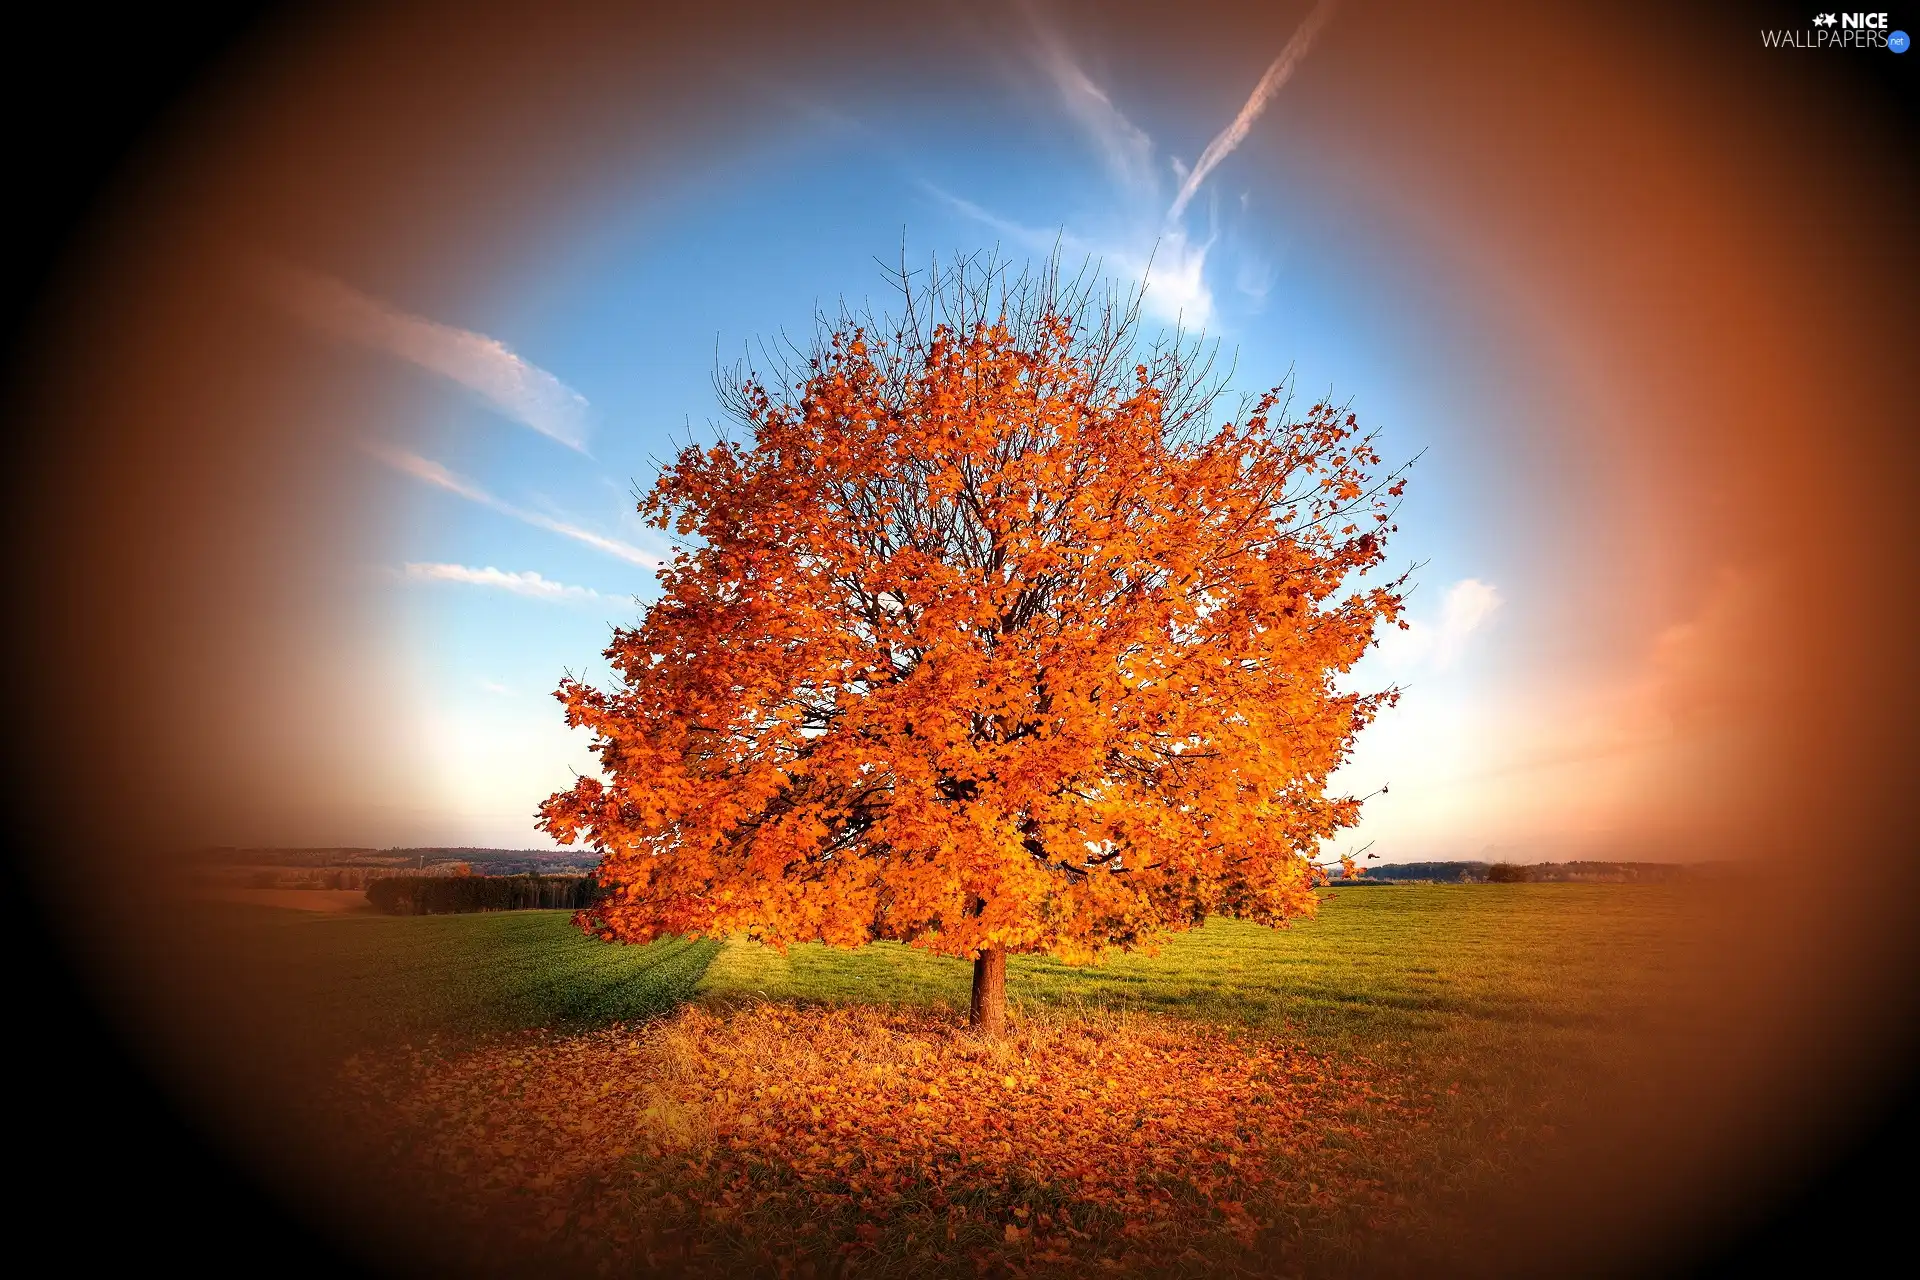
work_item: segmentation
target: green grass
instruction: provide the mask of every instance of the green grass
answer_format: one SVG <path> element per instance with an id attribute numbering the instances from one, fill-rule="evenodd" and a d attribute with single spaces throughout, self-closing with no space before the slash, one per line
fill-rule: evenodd
<path id="1" fill-rule="evenodd" d="M 1519 884 L 1374 887 L 1335 893 L 1316 918 L 1279 930 L 1221 920 L 1170 939 L 1159 955 L 1124 955 L 1096 967 L 1073 967 L 1042 957 L 1015 957 L 1009 963 L 1009 994 L 1015 1005 L 1102 1005 L 1280 1029 L 1328 1052 L 1358 1053 L 1471 1087 L 1489 1108 L 1506 1107 L 1544 1078 L 1564 1083 L 1616 1057 L 1615 1046 L 1653 1023 L 1683 1021 L 1685 1010 L 1667 997 L 1671 976 L 1690 967 L 1689 890 L 1678 886 Z M 576 932 L 565 912 L 531 911 L 424 917 L 318 916 L 256 908 L 214 908 L 209 929 L 230 935 L 254 967 L 247 985 L 302 1011 L 307 1025 L 340 1043 L 483 1034 L 529 1027 L 571 1029 L 657 1016 L 692 998 L 845 1001 L 966 1007 L 971 965 L 893 943 L 850 951 L 800 945 L 783 955 L 752 943 L 671 940 L 637 948 L 597 943 Z"/>
<path id="2" fill-rule="evenodd" d="M 527 1028 L 578 1029 L 663 1015 L 690 998 L 720 943 L 672 939 L 645 946 L 606 945 L 586 937 L 573 927 L 567 911 L 525 911 L 418 917 L 330 916 L 252 907 L 209 907 L 202 932 L 232 945 L 225 953 L 247 957 L 246 985 L 289 1009 L 298 1009 L 306 1031 L 342 1046 L 434 1036 L 475 1036 Z"/>
<path id="3" fill-rule="evenodd" d="M 1277 930 L 1220 919 L 1170 940 L 1157 956 L 1127 955 L 1095 967 L 1073 967 L 1042 957 L 1013 957 L 1009 963 L 1008 993 L 1016 1004 L 1090 1003 L 1287 1029 L 1327 1044 L 1389 1053 L 1441 1040 L 1503 1039 L 1515 1033 L 1606 1033 L 1649 1013 L 1668 974 L 1688 961 L 1687 891 L 1670 886 L 1519 884 L 1511 885 L 1411 885 L 1335 892 L 1316 918 Z M 971 965 L 897 944 L 877 944 L 852 952 L 817 946 L 794 947 L 784 956 L 753 944 L 731 941 L 699 983 L 702 995 L 966 1005 Z"/>

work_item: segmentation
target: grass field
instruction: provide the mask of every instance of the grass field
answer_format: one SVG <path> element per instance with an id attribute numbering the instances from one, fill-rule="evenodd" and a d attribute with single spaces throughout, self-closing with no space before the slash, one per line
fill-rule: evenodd
<path id="1" fill-rule="evenodd" d="M 1572 1044 L 1654 1014 L 1657 994 L 1700 943 L 1683 925 L 1688 891 L 1673 886 L 1524 884 L 1375 886 L 1335 892 L 1314 919 L 1280 930 L 1222 920 L 1172 938 L 1158 955 L 1126 955 L 1094 967 L 1073 967 L 1041 957 L 1011 958 L 1008 991 L 1015 1006 L 1102 1006 L 1289 1031 L 1320 1046 L 1423 1061 L 1487 1058 L 1486 1045 L 1512 1038 Z M 802 945 L 784 955 L 747 942 L 673 941 L 635 948 L 592 942 L 574 930 L 565 911 L 536 911 L 428 917 L 330 916 L 235 906 L 212 908 L 236 940 L 274 969 L 293 999 L 355 1037 L 470 1035 L 530 1027 L 581 1028 L 656 1016 L 691 998 L 824 1001 L 965 1008 L 971 965 L 897 944 L 879 943 L 854 951 Z"/>
<path id="2" fill-rule="evenodd" d="M 1172 938 L 1158 955 L 1123 955 L 1095 968 L 1073 967 L 1041 957 L 1013 957 L 1009 963 L 1009 994 L 1015 1004 L 1095 1004 L 1257 1026 L 1280 1026 L 1331 1047 L 1421 1048 L 1423 1058 L 1434 1041 L 1466 1045 L 1513 1030 L 1604 1031 L 1645 1013 L 1648 1001 L 1696 944 L 1682 927 L 1687 893 L 1669 886 L 1519 884 L 1368 887 L 1335 892 L 1316 918 L 1279 930 L 1223 920 Z M 966 1007 L 971 966 L 896 944 L 877 944 L 855 951 L 796 946 L 785 955 L 736 941 L 720 952 L 700 983 L 701 994 Z"/>
<path id="3" fill-rule="evenodd" d="M 248 986 L 301 1013 L 301 1026 L 331 1052 L 432 1036 L 470 1038 L 529 1028 L 574 1030 L 659 1017 L 690 998 L 721 944 L 709 941 L 669 940 L 645 947 L 608 946 L 580 935 L 564 910 L 429 916 L 344 915 L 211 903 L 200 908 L 215 950 L 249 956 Z"/>
<path id="4" fill-rule="evenodd" d="M 919 1273 L 933 1213 L 970 1205 L 943 1270 L 1024 1266 L 1012 1254 L 1085 1262 L 1140 1243 L 1116 1233 L 1032 1244 L 1035 1222 L 979 1187 L 1031 1185 L 1018 1162 L 943 1174 L 931 1199 L 872 1218 L 846 1205 L 771 1253 L 766 1242 L 800 1220 L 781 1204 L 838 1205 L 861 1184 L 846 1162 L 870 1120 L 836 1082 L 873 1073 L 896 1083 L 861 1106 L 946 1106 L 939 1081 L 1028 1080 L 1040 1053 L 1093 1062 L 1106 1036 L 1208 1079 L 1231 1077 L 1240 1036 L 1291 1054 L 1292 1102 L 1247 1132 L 1265 1134 L 1260 1159 L 1295 1180 L 1263 1184 L 1268 1226 L 1311 1259 L 1360 1257 L 1380 1223 L 1428 1236 L 1451 1228 L 1450 1204 L 1524 1168 L 1597 1096 L 1620 1088 L 1624 1046 L 1653 1026 L 1687 1021 L 1672 978 L 1692 967 L 1700 943 L 1686 886 L 1526 884 L 1369 887 L 1336 892 L 1316 918 L 1281 931 L 1221 920 L 1170 940 L 1162 951 L 1080 969 L 1028 956 L 1009 963 L 1009 994 L 1030 1050 L 978 1050 L 954 1032 L 963 1024 L 971 966 L 889 943 L 850 952 L 809 945 L 781 954 L 746 942 L 674 941 L 624 948 L 582 938 L 563 911 L 429 917 L 336 916 L 232 906 L 208 909 L 260 965 L 253 981 L 303 1009 L 317 1049 L 389 1063 L 379 1104 L 408 1117 L 433 1165 L 463 1184 L 494 1165 L 532 1180 L 487 1211 L 501 1223 L 537 1204 L 540 1224 L 573 1240 L 600 1240 L 613 1221 L 661 1223 L 678 1204 L 697 1236 L 719 1230 L 713 1203 L 760 1195 L 761 1217 L 729 1209 L 733 1246 L 712 1271 L 809 1258 L 831 1270 L 850 1240 L 879 1273 Z M 677 1135 L 703 1134 L 697 1157 L 657 1136 L 651 1199 L 615 1213 L 603 1198 L 607 1161 L 639 1160 L 633 1136 L 664 1124 Z M 1231 1188 L 1190 1204 L 1189 1270 L 1229 1265 L 1240 1202 Z M 1161 1119 L 1168 1160 L 1235 1111 L 1231 1101 L 1209 1121 Z M 1001 1140 L 1010 1122 L 992 1107 L 957 1110 L 938 1123 Z M 1050 1098 L 1094 1096 L 1065 1076 L 1025 1097 L 1031 1124 L 1053 1124 Z M 812 1099 L 796 1113 L 780 1113 L 780 1079 Z M 807 1150 L 842 1153 L 821 1170 L 799 1174 Z M 726 1174 L 726 1133 L 753 1137 Z M 1051 1190 L 1048 1220 L 1080 1227 Z M 874 1047 L 921 1043 L 908 1060 Z M 776 1114 L 794 1128 L 770 1150 Z M 1347 1091 L 1369 1100 L 1353 1109 L 1333 1098 Z M 615 1133 L 582 1126 L 604 1112 Z M 768 1160 L 794 1166 L 766 1183 Z M 898 1094 L 910 1077 L 934 1092 Z M 709 1013 L 667 1019 L 684 1004 Z M 1091 1118 L 1060 1132 L 1094 1133 Z M 1157 1083 L 1147 1067 L 1131 1091 Z"/>

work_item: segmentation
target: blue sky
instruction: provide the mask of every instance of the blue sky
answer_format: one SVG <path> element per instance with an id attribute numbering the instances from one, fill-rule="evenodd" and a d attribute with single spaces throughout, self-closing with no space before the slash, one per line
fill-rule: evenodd
<path id="1" fill-rule="evenodd" d="M 565 670 L 597 677 L 611 627 L 637 618 L 666 544 L 633 510 L 661 460 L 714 419 L 713 367 L 784 331 L 804 339 L 816 308 L 887 299 L 880 259 L 923 267 L 930 256 L 995 249 L 1012 258 L 1095 256 L 1122 283 L 1146 278 L 1149 322 L 1200 327 L 1219 337 L 1238 389 L 1259 390 L 1292 374 L 1306 403 L 1331 389 L 1384 434 L 1392 461 L 1423 450 L 1394 561 L 1421 563 L 1412 634 L 1395 636 L 1356 676 L 1358 684 L 1406 683 L 1405 702 L 1369 732 L 1343 781 L 1359 792 L 1392 783 L 1358 837 L 1389 859 L 1475 855 L 1528 829 L 1491 754 L 1512 749 L 1514 706 L 1537 699 L 1539 643 L 1555 609 L 1538 589 L 1574 516 L 1522 540 L 1527 505 L 1514 476 L 1541 470 L 1531 423 L 1553 403 L 1524 372 L 1552 359 L 1544 346 L 1514 361 L 1521 323 L 1498 298 L 1461 291 L 1444 256 L 1389 235 L 1391 217 L 1357 217 L 1288 159 L 1285 80 L 1312 50 L 1296 41 L 1250 77 L 1243 106 L 1221 118 L 1171 118 L 1130 102 L 1125 86 L 1098 83 L 1060 39 L 1040 30 L 1004 96 L 971 102 L 967 112 L 811 103 L 763 147 L 713 163 L 669 191 L 634 191 L 560 231 L 470 314 L 421 316 L 409 300 L 301 268 L 291 294 L 317 328 L 373 361 L 396 362 L 433 391 L 417 420 L 367 424 L 364 457 L 401 516 L 382 562 L 360 566 L 395 597 L 399 648 L 417 699 L 396 730 L 417 744 L 444 842 L 536 846 L 533 807 L 593 761 L 549 695 Z"/>

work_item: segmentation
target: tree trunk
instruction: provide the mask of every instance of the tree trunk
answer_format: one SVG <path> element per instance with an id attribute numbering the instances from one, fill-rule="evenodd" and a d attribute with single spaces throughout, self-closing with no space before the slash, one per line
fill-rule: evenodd
<path id="1" fill-rule="evenodd" d="M 987 1035 L 996 1037 L 1004 1034 L 1006 1027 L 1006 993 L 1005 989 L 1006 953 L 1004 948 L 996 946 L 981 951 L 975 959 L 970 1016 L 970 1027 Z"/>

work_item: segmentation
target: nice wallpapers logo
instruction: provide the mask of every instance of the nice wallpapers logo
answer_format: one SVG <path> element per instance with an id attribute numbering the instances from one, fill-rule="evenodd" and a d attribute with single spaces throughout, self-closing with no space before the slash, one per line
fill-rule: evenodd
<path id="1" fill-rule="evenodd" d="M 1910 46 L 1910 38 L 1905 31 L 1892 29 L 1887 12 L 1863 12 L 1841 13 L 1824 12 L 1812 16 L 1808 29 L 1762 29 L 1763 46 L 1771 48 L 1818 49 L 1881 49 L 1903 55 Z"/>

